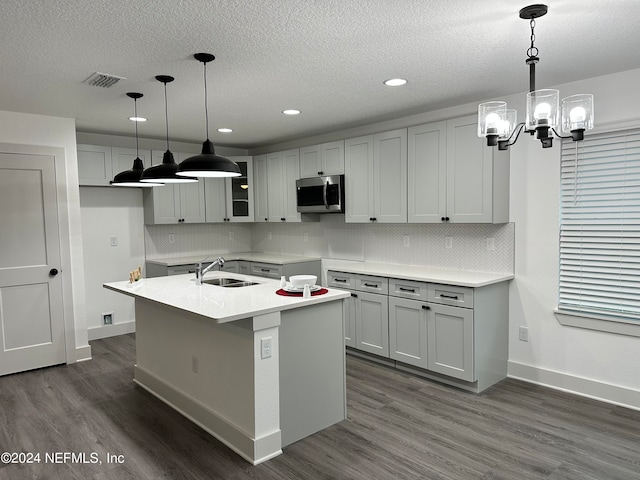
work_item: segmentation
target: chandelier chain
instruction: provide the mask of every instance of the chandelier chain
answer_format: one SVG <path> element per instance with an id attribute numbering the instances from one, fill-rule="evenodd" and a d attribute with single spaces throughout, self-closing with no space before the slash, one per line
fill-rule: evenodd
<path id="1" fill-rule="evenodd" d="M 535 38 L 535 31 L 534 33 L 535 25 L 535 20 L 533 17 L 530 21 L 531 32 L 531 36 L 530 37 L 531 43 L 530 47 L 527 51 L 527 55 L 530 57 L 535 57 L 537 56 L 539 51 L 538 51 L 537 47 L 534 46 Z"/>

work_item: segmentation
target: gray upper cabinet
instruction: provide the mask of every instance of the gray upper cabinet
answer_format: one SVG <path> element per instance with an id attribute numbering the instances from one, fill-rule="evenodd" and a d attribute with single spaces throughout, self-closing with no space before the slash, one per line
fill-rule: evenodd
<path id="1" fill-rule="evenodd" d="M 477 136 L 477 116 L 467 116 L 446 121 L 412 127 L 408 131 L 408 168 L 409 172 L 408 199 L 409 210 L 408 221 L 412 223 L 504 223 L 509 221 L 509 153 L 485 146 L 485 141 Z"/>
<path id="2" fill-rule="evenodd" d="M 280 222 L 301 222 L 301 215 L 297 212 L 296 191 L 296 180 L 300 177 L 299 170 L 299 149 L 294 149 L 286 151 L 267 154 L 267 194 L 268 214 L 267 218 L 271 221 Z"/>
<path id="3" fill-rule="evenodd" d="M 268 222 L 268 197 L 267 193 L 268 189 L 267 158 L 266 154 L 253 156 L 254 186 L 254 218 L 255 222 Z"/>
<path id="4" fill-rule="evenodd" d="M 367 223 L 371 222 L 388 223 L 407 223 L 407 129 L 400 129 L 388 132 L 345 140 L 345 221 L 349 223 Z"/>
<path id="5" fill-rule="evenodd" d="M 111 147 L 77 144 L 77 153 L 79 185 L 84 186 L 109 186 L 113 177 L 112 164 Z"/>
<path id="6" fill-rule="evenodd" d="M 109 186 L 115 175 L 126 170 L 130 170 L 133 166 L 133 162 L 136 157 L 136 149 L 115 147 L 78 144 L 77 149 L 79 185 L 84 186 Z M 151 151 L 142 149 L 138 153 L 139 157 L 143 162 L 145 168 L 151 165 Z"/>
<path id="7" fill-rule="evenodd" d="M 144 219 L 146 224 L 204 223 L 206 219 L 205 212 L 205 185 L 202 179 L 196 183 L 168 184 L 161 187 L 148 188 L 143 192 L 144 204 Z M 152 151 L 152 165 L 161 163 L 165 151 Z M 178 163 L 195 154 L 189 153 L 174 152 L 174 160 Z"/>
<path id="8" fill-rule="evenodd" d="M 413 223 L 440 223 L 442 218 L 446 216 L 446 184 L 447 178 L 446 121 L 408 128 L 408 222 Z"/>
<path id="9" fill-rule="evenodd" d="M 305 178 L 314 177 L 320 175 L 335 175 L 344 174 L 344 141 L 336 141 L 317 145 L 300 148 L 300 177 Z"/>
<path id="10" fill-rule="evenodd" d="M 238 177 L 222 178 L 211 178 L 201 179 L 205 185 L 205 202 L 206 222 L 254 222 L 254 198 L 253 165 L 251 157 L 227 157 L 237 163 L 240 168 L 242 175 Z"/>

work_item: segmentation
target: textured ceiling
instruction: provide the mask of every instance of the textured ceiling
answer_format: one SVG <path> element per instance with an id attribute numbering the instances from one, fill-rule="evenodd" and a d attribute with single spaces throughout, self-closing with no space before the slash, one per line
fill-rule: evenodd
<path id="1" fill-rule="evenodd" d="M 139 127 L 141 137 L 165 137 L 163 86 L 153 78 L 160 73 L 177 78 L 168 87 L 170 140 L 202 142 L 205 136 L 203 66 L 191 56 L 197 52 L 214 53 L 216 60 L 208 66 L 209 104 L 212 140 L 218 145 L 250 148 L 432 110 L 527 91 L 529 74 L 524 61 L 530 33 L 528 22 L 518 17 L 518 11 L 528 3 L 507 0 L 194 0 L 0 0 L 0 110 L 5 110 L 75 118 L 78 131 L 132 135 L 134 127 L 127 117 L 133 114 L 133 102 L 125 94 L 133 90 L 145 94 L 138 102 L 138 113 L 150 119 Z M 536 35 L 541 60 L 538 69 L 538 88 L 640 67 L 639 0 L 548 0 L 549 14 L 537 20 Z M 127 78 L 107 90 L 81 83 L 95 71 Z M 397 89 L 383 86 L 382 81 L 394 77 L 405 77 L 410 83 Z M 286 108 L 299 108 L 303 114 L 293 118 L 279 113 Z M 215 132 L 218 127 L 233 127 L 231 135 Z"/>

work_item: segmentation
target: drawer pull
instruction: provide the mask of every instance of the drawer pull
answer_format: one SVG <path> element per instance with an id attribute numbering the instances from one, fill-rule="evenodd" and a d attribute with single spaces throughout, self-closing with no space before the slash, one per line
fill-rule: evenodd
<path id="1" fill-rule="evenodd" d="M 440 294 L 441 299 L 442 298 L 449 299 L 458 300 L 458 296 L 456 295 L 452 295 Z"/>
<path id="2" fill-rule="evenodd" d="M 270 272 L 270 269 L 266 268 L 261 268 L 260 270 L 263 272 Z"/>
<path id="3" fill-rule="evenodd" d="M 411 288 L 399 287 L 399 290 L 403 292 L 406 292 L 415 293 L 415 289 Z"/>
<path id="4" fill-rule="evenodd" d="M 363 283 L 363 286 L 373 288 L 379 288 L 379 285 L 375 284 L 373 284 Z"/>
<path id="5" fill-rule="evenodd" d="M 334 278 L 333 282 L 345 283 L 348 281 L 345 279 L 338 278 Z"/>

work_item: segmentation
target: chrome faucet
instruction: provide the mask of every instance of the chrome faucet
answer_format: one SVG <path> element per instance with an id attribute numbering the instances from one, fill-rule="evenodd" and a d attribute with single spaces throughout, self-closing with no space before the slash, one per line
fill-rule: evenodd
<path id="1" fill-rule="evenodd" d="M 217 265 L 219 266 L 219 269 L 224 265 L 225 261 L 223 257 L 219 257 L 205 268 L 202 268 L 204 261 L 210 257 L 206 257 L 196 265 L 196 270 L 195 272 L 196 276 L 195 285 L 202 285 L 202 276 L 206 273 L 212 268 Z"/>

